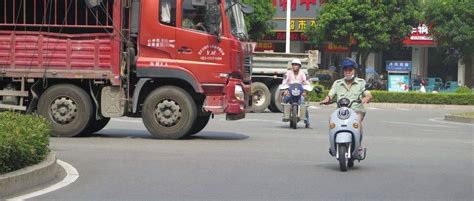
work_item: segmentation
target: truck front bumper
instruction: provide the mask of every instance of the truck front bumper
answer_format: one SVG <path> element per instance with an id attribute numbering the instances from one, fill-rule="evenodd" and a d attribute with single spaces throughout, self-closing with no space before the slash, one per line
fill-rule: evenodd
<path id="1" fill-rule="evenodd" d="M 244 118 L 246 113 L 251 111 L 251 86 L 245 84 L 240 80 L 231 78 L 223 90 L 225 94 L 206 94 L 206 98 L 203 109 L 214 114 L 221 114 L 226 113 L 226 120 L 236 120 Z"/>

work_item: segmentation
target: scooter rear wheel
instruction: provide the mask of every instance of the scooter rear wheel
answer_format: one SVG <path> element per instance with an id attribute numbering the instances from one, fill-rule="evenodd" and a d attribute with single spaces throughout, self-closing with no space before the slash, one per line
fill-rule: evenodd
<path id="1" fill-rule="evenodd" d="M 347 149 L 346 145 L 342 144 L 340 144 L 339 147 L 338 151 L 339 153 L 339 159 L 338 157 L 339 162 L 340 170 L 344 172 L 347 171 L 347 164 L 346 155 Z"/>

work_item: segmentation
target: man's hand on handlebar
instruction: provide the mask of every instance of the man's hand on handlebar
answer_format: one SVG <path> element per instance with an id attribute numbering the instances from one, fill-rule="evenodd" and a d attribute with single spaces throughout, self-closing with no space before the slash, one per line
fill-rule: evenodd
<path id="1" fill-rule="evenodd" d="M 364 104 L 365 104 L 369 103 L 370 99 L 370 97 L 366 97 L 362 98 L 361 102 Z"/>
<path id="2" fill-rule="evenodd" d="M 319 103 L 322 105 L 327 105 L 331 103 L 331 98 L 328 96 L 326 96 L 325 99 L 324 99 Z"/>

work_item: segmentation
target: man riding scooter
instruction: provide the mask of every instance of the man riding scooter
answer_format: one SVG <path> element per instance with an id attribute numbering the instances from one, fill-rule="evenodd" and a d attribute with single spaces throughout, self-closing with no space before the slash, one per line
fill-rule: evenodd
<path id="1" fill-rule="evenodd" d="M 303 71 L 300 71 L 302 65 L 300 60 L 298 59 L 293 59 L 291 63 L 292 67 L 292 69 L 287 71 L 285 77 L 282 82 L 282 85 L 286 85 L 296 83 L 298 83 L 302 85 L 306 85 L 309 84 L 309 83 L 305 74 Z M 305 128 L 311 128 L 309 120 L 309 114 L 307 110 L 306 109 L 305 120 L 304 118 Z M 288 91 L 284 91 L 283 103 L 289 103 L 290 99 L 290 95 Z M 305 101 L 306 92 L 304 92 L 300 99 L 300 104 L 303 104 Z"/>
<path id="2" fill-rule="evenodd" d="M 348 98 L 351 102 L 354 101 L 351 107 L 357 113 L 360 124 L 360 129 L 362 134 L 362 122 L 364 119 L 366 113 L 365 109 L 363 105 L 369 102 L 372 98 L 371 93 L 365 89 L 366 84 L 365 80 L 355 77 L 357 65 L 352 59 L 347 58 L 342 61 L 342 67 L 344 75 L 344 78 L 335 81 L 332 86 L 327 96 L 319 103 L 324 104 L 331 103 L 336 96 L 338 101 L 343 98 Z M 359 99 L 362 94 L 363 98 L 361 99 L 361 103 L 355 102 L 355 101 Z M 359 147 L 359 150 L 362 150 L 362 147 Z"/>

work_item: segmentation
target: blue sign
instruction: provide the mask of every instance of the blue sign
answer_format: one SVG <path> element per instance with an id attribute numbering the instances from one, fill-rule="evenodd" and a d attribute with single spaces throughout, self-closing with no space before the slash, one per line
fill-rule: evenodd
<path id="1" fill-rule="evenodd" d="M 407 92 L 409 89 L 409 76 L 407 75 L 390 75 L 389 73 L 388 78 L 388 91 L 397 92 Z"/>
<path id="2" fill-rule="evenodd" d="M 412 62 L 410 61 L 387 61 L 386 70 L 386 71 L 403 72 L 410 72 L 412 69 Z"/>

